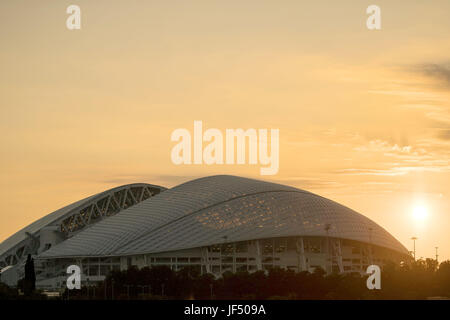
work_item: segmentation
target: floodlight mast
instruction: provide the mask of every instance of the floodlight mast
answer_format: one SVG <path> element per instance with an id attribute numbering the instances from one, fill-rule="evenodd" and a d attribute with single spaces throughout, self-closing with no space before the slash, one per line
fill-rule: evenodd
<path id="1" fill-rule="evenodd" d="M 418 241 L 418 238 L 416 237 L 412 237 L 411 240 L 413 240 L 413 253 L 414 261 L 416 261 L 416 250 L 415 243 L 417 239 Z"/>

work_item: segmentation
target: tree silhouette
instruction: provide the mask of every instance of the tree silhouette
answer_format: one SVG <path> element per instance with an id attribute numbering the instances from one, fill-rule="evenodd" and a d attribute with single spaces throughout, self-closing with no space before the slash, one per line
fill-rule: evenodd
<path id="1" fill-rule="evenodd" d="M 322 268 L 316 268 L 314 272 L 296 272 L 279 268 L 273 268 L 267 271 L 246 272 L 227 272 L 216 278 L 210 274 L 201 275 L 198 268 L 186 267 L 176 272 L 165 266 L 145 267 L 141 269 L 133 266 L 127 270 L 111 272 L 104 281 L 98 284 L 96 290 L 91 289 L 90 299 L 95 291 L 98 299 L 103 299 L 106 291 L 107 299 L 111 299 L 112 283 L 114 283 L 114 299 L 121 299 L 297 299 L 426 299 L 432 297 L 450 297 L 450 261 L 443 262 L 438 266 L 434 259 L 419 260 L 408 264 L 398 265 L 391 263 L 384 266 L 381 273 L 381 290 L 369 290 L 366 285 L 367 275 L 362 275 L 358 272 L 342 274 L 333 273 L 328 276 Z M 75 293 L 79 299 L 83 299 L 83 289 Z M 75 295 L 70 299 L 77 299 Z M 106 283 L 107 290 L 103 289 Z"/>

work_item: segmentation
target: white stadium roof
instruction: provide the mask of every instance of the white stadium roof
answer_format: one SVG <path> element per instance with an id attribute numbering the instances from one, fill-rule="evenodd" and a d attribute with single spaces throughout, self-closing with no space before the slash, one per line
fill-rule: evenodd
<path id="1" fill-rule="evenodd" d="M 383 228 L 366 217 L 340 204 L 312 193 L 288 186 L 239 177 L 222 175 L 202 178 L 187 182 L 149 198 L 96 223 L 46 251 L 38 257 L 43 258 L 84 257 L 93 256 L 119 256 L 148 253 L 166 252 L 223 243 L 277 237 L 300 236 L 326 236 L 325 225 L 330 223 L 329 236 L 339 238 L 360 241 L 388 248 L 408 255 L 406 248 Z"/>

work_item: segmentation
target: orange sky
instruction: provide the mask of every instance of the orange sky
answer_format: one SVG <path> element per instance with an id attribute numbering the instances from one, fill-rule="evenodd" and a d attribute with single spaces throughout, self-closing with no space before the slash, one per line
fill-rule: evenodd
<path id="1" fill-rule="evenodd" d="M 45 214 L 88 195 L 125 183 L 146 182 L 170 187 L 196 177 L 222 173 L 239 175 L 278 182 L 309 190 L 344 204 L 366 215 L 384 227 L 412 251 L 411 236 L 417 236 L 417 257 L 433 257 L 437 245 L 442 259 L 450 259 L 450 34 L 450 1 L 376 1 L 382 12 L 382 31 L 368 31 L 365 24 L 368 1 L 284 1 L 282 5 L 274 1 L 107 1 L 16 1 L 0 2 L 0 145 L 1 149 L 0 200 L 3 205 L 0 215 L 0 241 Z M 175 166 L 170 160 L 171 132 L 179 127 L 193 130 L 193 120 L 202 120 L 204 128 L 278 128 L 280 132 L 280 170 L 276 176 L 259 176 L 260 165 Z M 82 9 L 82 30 L 66 30 L 66 6 L 76 3 Z M 419 205 L 429 210 L 426 220 L 413 219 L 413 209 Z"/>

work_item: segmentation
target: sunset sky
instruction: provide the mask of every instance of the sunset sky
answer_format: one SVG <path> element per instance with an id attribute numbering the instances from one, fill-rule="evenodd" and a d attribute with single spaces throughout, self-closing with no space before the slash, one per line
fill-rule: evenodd
<path id="1" fill-rule="evenodd" d="M 136 1 L 37 1 L 0 1 L 0 168 L 0 241 L 42 216 L 79 199 L 121 184 L 143 182 L 171 187 L 194 178 L 214 174 L 231 174 L 272 181 L 305 189 L 339 202 L 367 216 L 388 230 L 411 251 L 413 235 L 417 237 L 417 257 L 434 257 L 437 245 L 441 261 L 450 257 L 450 0 L 380 1 Z M 201 120 L 205 129 L 250 128 L 278 128 L 280 132 L 280 169 L 276 176 L 259 176 L 260 165 L 174 165 L 169 155 L 173 146 L 170 135 L 176 128 L 186 128 L 192 132 L 194 120 Z M 373 3 L 381 7 L 382 30 L 372 32 L 366 28 L 366 8 Z M 82 29 L 69 31 L 66 27 L 66 9 L 72 3 L 81 7 Z"/>

